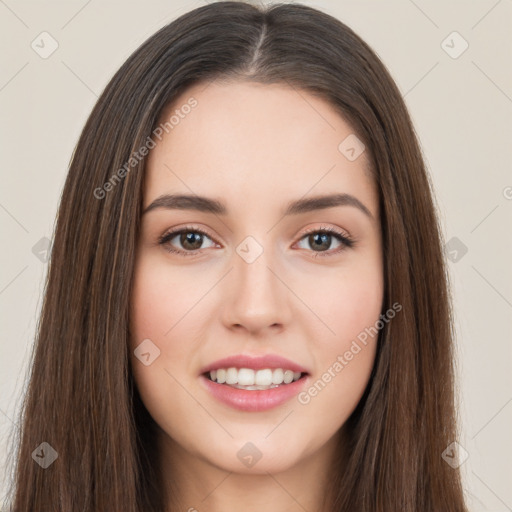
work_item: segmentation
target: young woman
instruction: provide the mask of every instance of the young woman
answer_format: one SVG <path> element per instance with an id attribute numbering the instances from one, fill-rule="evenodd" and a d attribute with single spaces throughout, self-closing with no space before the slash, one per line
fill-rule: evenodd
<path id="1" fill-rule="evenodd" d="M 218 2 L 189 12 L 151 36 L 120 68 L 99 99 L 78 142 L 61 199 L 29 387 L 24 407 L 13 489 L 13 511 L 221 511 L 248 510 L 330 512 L 465 512 L 459 472 L 443 460 L 442 453 L 455 439 L 450 296 L 432 190 L 411 121 L 396 85 L 373 51 L 345 24 L 315 9 L 294 3 L 262 8 L 239 2 Z"/>

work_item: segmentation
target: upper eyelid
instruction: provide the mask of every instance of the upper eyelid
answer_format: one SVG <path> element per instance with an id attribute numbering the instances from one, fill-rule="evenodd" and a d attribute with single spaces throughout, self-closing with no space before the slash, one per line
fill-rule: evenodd
<path id="1" fill-rule="evenodd" d="M 301 241 L 305 237 L 311 233 L 324 232 L 338 238 L 341 243 L 348 242 L 353 245 L 356 241 L 351 235 L 340 228 L 334 228 L 330 226 L 323 226 L 309 228 L 304 231 L 297 241 Z M 219 244 L 214 236 L 212 236 L 206 229 L 188 225 L 174 229 L 169 230 L 159 237 L 159 241 L 166 239 L 168 240 L 164 243 L 167 243 L 180 234 L 184 232 L 197 232 L 207 236 L 212 242 Z M 201 251 L 203 249 L 197 249 L 197 251 Z M 194 251 L 185 251 L 191 253 Z"/>
<path id="2" fill-rule="evenodd" d="M 319 232 L 326 231 L 332 234 L 338 234 L 347 238 L 352 238 L 350 234 L 343 229 L 339 228 L 335 228 L 328 226 L 320 226 L 306 229 L 302 234 L 301 238 L 308 234 L 313 233 Z M 179 228 L 167 230 L 160 238 L 164 238 L 171 234 L 176 235 L 186 231 L 194 232 L 198 232 L 206 235 L 213 240 L 217 238 L 210 234 L 206 229 L 192 226 L 185 226 Z"/>
<path id="3" fill-rule="evenodd" d="M 352 237 L 349 233 L 344 230 L 340 228 L 335 228 L 328 226 L 322 226 L 318 227 L 308 228 L 307 230 L 302 233 L 302 237 L 306 235 L 311 233 L 322 232 L 324 231 L 334 235 L 339 235 L 349 239 L 353 238 Z"/>
<path id="4" fill-rule="evenodd" d="M 212 236 L 208 231 L 203 228 L 199 228 L 190 226 L 185 226 L 183 227 L 169 230 L 159 237 L 160 240 L 166 238 L 171 235 L 173 235 L 171 239 L 180 234 L 184 232 L 197 232 L 207 236 L 213 241 L 216 241 L 216 237 Z"/>

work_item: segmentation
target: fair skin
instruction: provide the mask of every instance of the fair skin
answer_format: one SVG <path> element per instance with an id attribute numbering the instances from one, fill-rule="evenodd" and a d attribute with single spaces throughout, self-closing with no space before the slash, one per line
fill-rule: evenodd
<path id="1" fill-rule="evenodd" d="M 188 194 L 217 199 L 226 205 L 226 215 L 188 209 L 153 208 L 142 216 L 132 295 L 131 354 L 134 378 L 144 404 L 159 427 L 159 465 L 169 489 L 173 484 L 181 510 L 236 511 L 321 511 L 337 437 L 365 390 L 374 363 L 377 336 L 373 338 L 337 372 L 332 365 L 349 350 L 357 335 L 378 321 L 383 302 L 383 269 L 378 194 L 364 167 L 368 164 L 366 152 L 351 162 L 337 147 L 353 130 L 326 101 L 281 84 L 264 85 L 248 82 L 197 84 L 184 92 L 163 117 L 164 121 L 193 96 L 199 103 L 150 151 L 146 169 L 143 210 L 162 194 Z M 308 369 L 301 390 L 306 392 L 331 368 L 326 386 L 299 401 L 297 396 L 265 411 L 241 411 L 216 399 L 204 385 L 199 373 L 207 364 L 235 354 L 261 355 L 278 354 Z M 370 213 L 348 204 L 282 216 L 289 202 L 334 193 L 352 194 Z M 147 338 L 161 351 L 150 365 L 143 365 L 132 351 Z M 256 240 L 263 252 L 250 263 L 236 250 L 248 236 Z M 251 467 L 244 465 L 236 454 L 249 442 L 256 446 L 262 457 Z M 165 245 L 157 244 L 160 236 L 191 224 L 198 241 L 175 234 Z M 313 234 L 327 227 L 355 240 L 354 247 L 345 247 L 334 235 Z M 168 252 L 165 247 L 192 254 L 187 256 Z M 208 233 L 202 239 L 195 229 Z"/>

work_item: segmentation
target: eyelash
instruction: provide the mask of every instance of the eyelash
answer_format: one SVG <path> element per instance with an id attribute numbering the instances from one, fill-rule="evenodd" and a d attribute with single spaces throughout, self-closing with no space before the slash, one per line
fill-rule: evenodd
<path id="1" fill-rule="evenodd" d="M 333 252 L 329 251 L 311 251 L 314 253 L 313 258 L 322 257 L 327 257 L 336 255 L 347 249 L 355 246 L 356 242 L 354 238 L 345 235 L 331 227 L 322 227 L 320 228 L 314 228 L 305 232 L 299 240 L 300 241 L 312 233 L 319 234 L 328 234 L 333 236 L 341 242 L 342 246 Z M 173 239 L 176 235 L 189 232 L 198 233 L 212 239 L 212 238 L 209 234 L 202 230 L 191 226 L 187 226 L 177 230 L 169 232 L 159 237 L 157 244 L 167 246 L 163 248 L 170 253 L 179 254 L 185 256 L 193 256 L 201 253 L 201 250 L 187 251 L 172 249 L 168 242 Z"/>

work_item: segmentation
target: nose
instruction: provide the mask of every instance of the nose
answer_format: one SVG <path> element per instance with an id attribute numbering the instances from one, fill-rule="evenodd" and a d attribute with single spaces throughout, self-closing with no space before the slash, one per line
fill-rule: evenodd
<path id="1" fill-rule="evenodd" d="M 271 251 L 264 250 L 255 261 L 249 262 L 245 260 L 238 254 L 234 254 L 233 261 L 234 268 L 230 273 L 229 282 L 223 314 L 225 324 L 227 328 L 240 330 L 244 329 L 254 335 L 258 335 L 267 330 L 279 332 L 288 324 L 290 317 L 290 289 L 285 285 L 286 280 L 279 270 L 275 259 L 270 256 Z"/>

